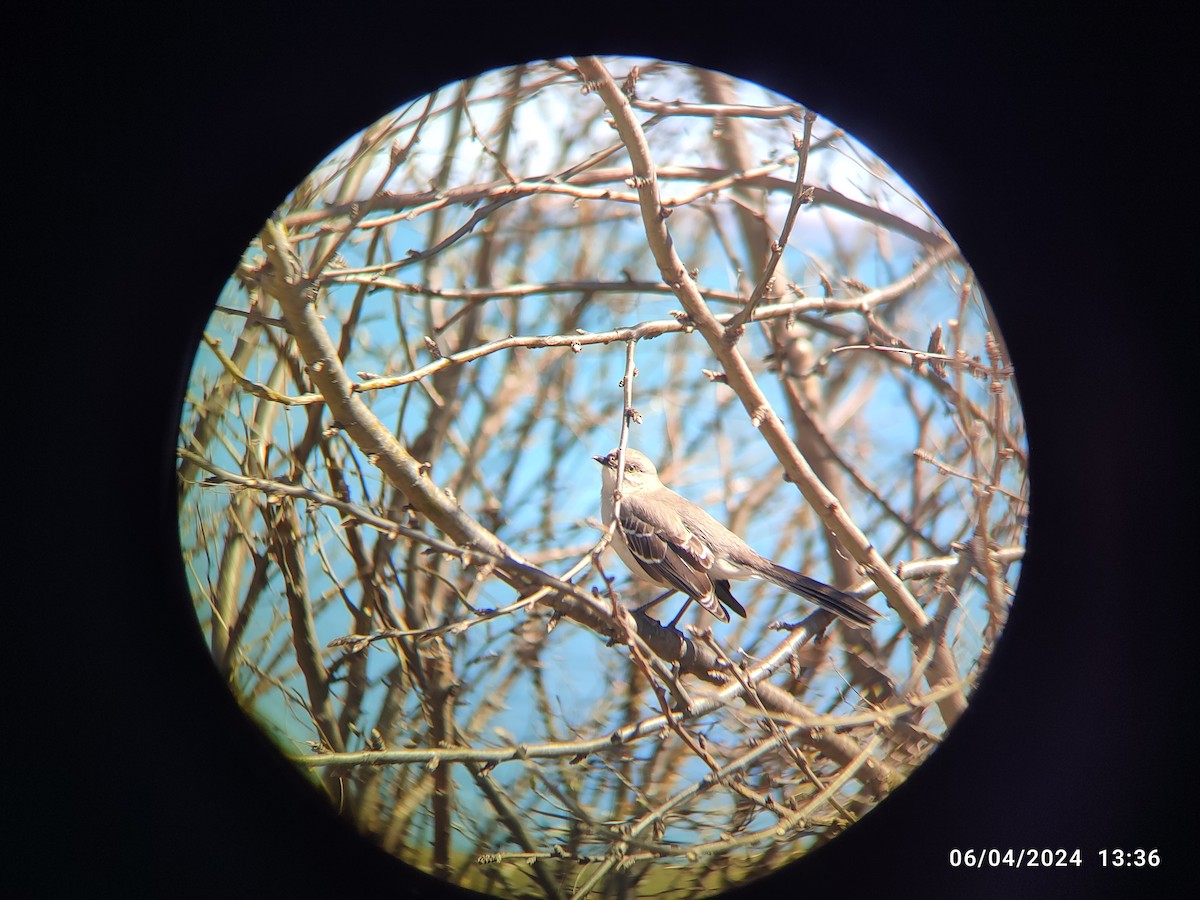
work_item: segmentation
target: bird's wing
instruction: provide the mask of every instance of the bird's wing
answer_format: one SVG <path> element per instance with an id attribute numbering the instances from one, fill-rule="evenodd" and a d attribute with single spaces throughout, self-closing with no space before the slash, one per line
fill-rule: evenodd
<path id="1" fill-rule="evenodd" d="M 715 560 L 710 547 L 687 528 L 682 521 L 659 504 L 646 503 L 636 492 L 625 497 L 619 506 L 619 526 L 629 550 L 651 579 L 674 588 L 697 600 L 707 610 L 722 621 L 728 621 L 728 616 L 713 594 L 713 585 L 708 573 Z"/>

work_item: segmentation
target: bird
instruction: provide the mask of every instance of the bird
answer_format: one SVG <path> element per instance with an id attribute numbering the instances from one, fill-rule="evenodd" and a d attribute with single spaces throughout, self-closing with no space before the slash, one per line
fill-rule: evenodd
<path id="1" fill-rule="evenodd" d="M 631 572 L 670 590 L 643 608 L 655 605 L 675 590 L 689 598 L 668 627 L 673 627 L 693 600 L 722 623 L 730 621 L 726 608 L 744 618 L 747 612 L 730 591 L 730 579 L 754 578 L 767 580 L 822 607 L 856 626 L 870 626 L 880 615 L 859 598 L 778 564 L 760 554 L 704 510 L 664 485 L 652 460 L 636 449 L 626 448 L 618 520 L 611 544 Z M 602 466 L 601 513 L 606 527 L 613 521 L 620 454 L 618 448 L 593 459 Z"/>

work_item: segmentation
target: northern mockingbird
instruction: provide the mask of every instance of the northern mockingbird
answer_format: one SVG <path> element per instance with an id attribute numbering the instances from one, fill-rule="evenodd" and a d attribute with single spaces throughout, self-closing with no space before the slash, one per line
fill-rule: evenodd
<path id="1" fill-rule="evenodd" d="M 724 606 L 745 618 L 745 610 L 730 592 L 729 579 L 762 578 L 805 598 L 857 625 L 869 625 L 879 616 L 870 606 L 853 596 L 777 564 L 761 555 L 702 509 L 663 485 L 653 464 L 641 451 L 626 449 L 619 518 L 612 545 L 631 572 L 657 584 L 683 593 L 724 623 L 730 620 Z M 618 449 L 592 458 L 603 467 L 602 516 L 606 526 L 612 523 L 618 464 Z"/>

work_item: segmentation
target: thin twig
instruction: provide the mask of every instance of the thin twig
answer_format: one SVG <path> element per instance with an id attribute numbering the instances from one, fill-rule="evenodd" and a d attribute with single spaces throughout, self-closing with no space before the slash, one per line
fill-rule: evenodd
<path id="1" fill-rule="evenodd" d="M 760 278 L 745 306 L 725 324 L 727 328 L 736 329 L 745 324 L 753 315 L 755 308 L 760 304 L 773 280 L 776 268 L 790 239 L 795 220 L 801 206 L 812 200 L 812 190 L 806 188 L 804 182 L 812 135 L 812 129 L 816 119 L 816 114 L 809 111 L 804 114 L 803 138 L 793 138 L 798 152 L 797 174 L 792 197 L 779 238 L 772 244 L 771 253 Z"/>

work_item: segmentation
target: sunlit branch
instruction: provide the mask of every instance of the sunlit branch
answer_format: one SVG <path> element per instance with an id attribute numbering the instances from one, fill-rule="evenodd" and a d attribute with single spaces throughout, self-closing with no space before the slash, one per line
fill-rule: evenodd
<path id="1" fill-rule="evenodd" d="M 678 256 L 668 230 L 658 194 L 656 172 L 646 140 L 624 96 L 598 58 L 577 59 L 580 70 L 603 99 L 627 148 L 634 172 L 632 182 L 638 189 L 647 239 L 665 281 L 673 286 L 687 313 L 722 364 L 727 382 L 738 394 L 755 428 L 759 429 L 793 481 L 826 524 L 880 586 L 893 609 L 901 616 L 915 643 L 923 644 L 929 619 L 919 605 L 834 497 L 821 483 L 793 443 L 778 415 L 774 412 L 724 326 L 715 318 L 697 291 L 695 283 Z M 934 662 L 929 667 L 930 687 L 959 680 L 956 663 L 948 647 L 940 644 L 934 651 Z M 966 708 L 966 696 L 959 694 L 945 698 L 940 705 L 943 718 L 952 725 Z"/>
<path id="2" fill-rule="evenodd" d="M 629 167 L 585 170 L 581 165 L 566 184 L 561 175 L 533 176 L 515 184 L 505 181 L 405 194 L 384 193 L 352 203 L 337 204 L 290 213 L 283 219 L 289 228 L 298 228 L 352 215 L 360 210 L 403 210 L 390 215 L 356 221 L 355 226 L 361 229 L 377 228 L 412 219 L 433 210 L 460 204 L 468 206 L 499 200 L 506 202 L 538 194 L 559 195 L 581 200 L 599 200 L 637 204 L 637 193 L 613 188 L 592 188 L 598 184 L 624 184 L 635 173 Z M 658 175 L 665 183 L 674 180 L 698 182 L 700 186 L 662 200 L 665 208 L 684 206 L 733 186 L 757 187 L 772 191 L 791 192 L 795 182 L 773 176 L 775 172 L 795 164 L 799 156 L 790 154 L 768 164 L 739 172 L 708 167 L 665 165 L 658 169 Z M 812 185 L 812 204 L 840 210 L 861 220 L 901 234 L 927 246 L 935 247 L 948 243 L 945 236 L 921 227 L 895 214 L 849 197 L 830 188 Z M 296 242 L 315 239 L 326 229 L 342 228 L 328 223 L 316 232 L 295 234 Z M 396 266 L 407 265 L 408 261 L 399 261 Z"/>

